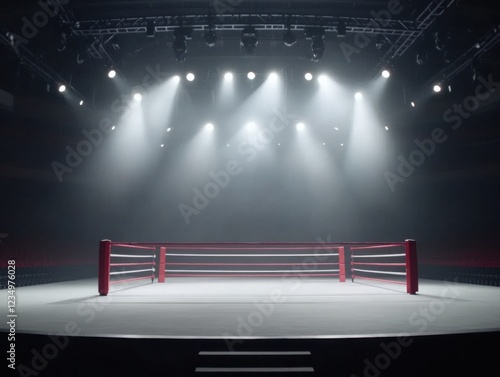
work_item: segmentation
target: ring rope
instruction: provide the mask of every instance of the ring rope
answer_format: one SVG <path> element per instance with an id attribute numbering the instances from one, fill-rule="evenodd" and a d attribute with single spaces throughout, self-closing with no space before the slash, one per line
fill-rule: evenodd
<path id="1" fill-rule="evenodd" d="M 317 256 L 315 257 L 324 256 L 337 256 L 340 254 L 336 253 L 314 254 L 185 254 L 171 253 L 167 253 L 166 256 L 184 256 L 195 257 L 199 256 L 218 257 L 261 257 L 274 256 L 278 257 L 285 256 Z"/>
<path id="2" fill-rule="evenodd" d="M 111 254 L 111 257 L 117 257 L 134 258 L 154 258 L 157 256 L 155 255 L 137 255 L 119 254 Z"/>
<path id="3" fill-rule="evenodd" d="M 401 247 L 405 245 L 403 244 L 385 244 L 381 245 L 363 246 L 354 246 L 349 248 L 352 250 L 360 250 L 373 249 L 380 248 L 397 247 Z"/>
<path id="4" fill-rule="evenodd" d="M 389 254 L 371 255 L 351 255 L 351 258 L 367 258 L 382 257 L 380 258 L 387 257 L 398 257 L 407 255 L 403 253 L 401 254 Z"/>
<path id="5" fill-rule="evenodd" d="M 305 266 L 328 265 L 339 265 L 339 262 L 325 263 L 302 263 L 298 262 L 292 263 L 211 263 L 179 262 L 168 263 L 169 266 L 175 265 L 190 266 L 239 266 L 243 265 L 248 266 L 294 266 L 298 265 Z"/>
<path id="6" fill-rule="evenodd" d="M 406 272 L 400 272 L 382 271 L 369 270 L 359 269 L 352 269 L 352 271 L 365 272 L 382 274 L 399 275 L 405 276 L 406 274 Z"/>
<path id="7" fill-rule="evenodd" d="M 110 272 L 110 275 L 129 274 L 141 272 L 153 272 L 156 270 L 153 268 L 151 269 L 134 270 L 132 271 L 122 271 Z"/>
<path id="8" fill-rule="evenodd" d="M 193 273 L 199 272 L 206 273 L 299 273 L 310 272 L 312 273 L 317 272 L 321 273 L 326 272 L 339 272 L 339 269 L 329 269 L 327 270 L 164 270 L 168 273 L 169 272 L 180 273 L 178 272 Z"/>

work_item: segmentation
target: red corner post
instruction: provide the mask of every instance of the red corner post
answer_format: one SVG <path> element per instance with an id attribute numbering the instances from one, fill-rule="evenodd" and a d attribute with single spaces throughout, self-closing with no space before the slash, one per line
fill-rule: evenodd
<path id="1" fill-rule="evenodd" d="M 411 294 L 415 294 L 418 290 L 418 268 L 417 259 L 416 240 L 405 240 L 406 265 L 406 277 L 407 293 Z"/>
<path id="2" fill-rule="evenodd" d="M 111 240 L 101 240 L 99 247 L 99 255 L 98 278 L 98 291 L 101 296 L 105 296 L 109 293 L 110 277 L 110 268 L 111 246 Z"/>
<path id="3" fill-rule="evenodd" d="M 342 246 L 338 248 L 339 254 L 339 278 L 340 282 L 345 282 L 345 250 L 344 246 Z"/>
<path id="4" fill-rule="evenodd" d="M 166 262 L 166 247 L 161 247 L 160 250 L 159 270 L 158 273 L 158 283 L 164 283 L 165 281 L 165 272 L 166 266 L 165 268 Z"/>

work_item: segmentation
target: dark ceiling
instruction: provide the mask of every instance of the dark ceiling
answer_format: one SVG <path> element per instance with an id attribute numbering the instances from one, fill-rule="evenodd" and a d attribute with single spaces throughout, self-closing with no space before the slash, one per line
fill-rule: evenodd
<path id="1" fill-rule="evenodd" d="M 349 82 L 357 84 L 369 81 L 378 76 L 382 68 L 390 66 L 394 73 L 393 96 L 399 99 L 393 103 L 392 109 L 407 105 L 413 98 L 430 97 L 432 84 L 438 80 L 455 88 L 446 106 L 474 92 L 475 83 L 473 78 L 493 76 L 496 81 L 500 81 L 500 11 L 497 2 L 478 0 L 432 0 L 345 1 L 341 0 L 301 1 L 268 0 L 250 1 L 244 0 L 176 1 L 17 0 L 2 2 L 0 6 L 0 89 L 19 97 L 48 98 L 52 101 L 62 101 L 56 87 L 58 82 L 64 82 L 76 98 L 82 98 L 99 108 L 109 108 L 110 98 L 116 98 L 115 87 L 105 75 L 110 66 L 116 68 L 130 88 L 141 84 L 148 70 L 157 70 L 164 74 L 177 74 L 192 70 L 198 72 L 197 88 L 211 90 L 211 79 L 217 79 L 222 71 L 229 68 L 243 74 L 250 70 L 265 72 L 271 68 L 281 70 L 290 82 L 302 80 L 304 72 L 331 72 Z M 181 26 L 193 29 L 187 41 L 187 56 L 184 62 L 177 61 L 173 52 L 174 32 Z M 325 53 L 318 62 L 311 61 L 311 39 L 307 37 L 309 28 L 324 28 Z M 255 54 L 249 57 L 240 44 L 242 29 L 249 25 L 256 27 L 259 41 Z M 297 43 L 291 47 L 285 46 L 282 39 L 288 24 L 297 37 Z M 207 46 L 204 36 L 211 22 L 218 40 L 214 47 Z M 493 96 L 483 108 L 496 111 L 498 106 L 497 96 Z M 155 37 L 147 37 L 147 22 L 155 24 Z M 443 107 L 422 114 L 442 116 Z M 342 32 L 342 24 L 346 30 L 345 37 L 339 36 Z"/>
<path id="2" fill-rule="evenodd" d="M 0 25 L 2 30 L 1 65 L 5 74 L 0 82 L 4 89 L 15 92 L 27 85 L 22 76 L 29 71 L 49 84 L 62 80 L 72 84 L 73 88 L 84 96 L 90 95 L 109 66 L 113 65 L 131 81 L 140 79 L 144 66 L 162 64 L 173 72 L 185 69 L 204 68 L 207 76 L 231 64 L 245 69 L 250 65 L 266 68 L 271 64 L 280 65 L 291 71 L 322 68 L 335 69 L 338 74 L 356 81 L 362 81 L 374 77 L 383 66 L 391 65 L 416 91 L 435 78 L 443 77 L 451 79 L 472 66 L 491 71 L 499 64 L 499 51 L 493 28 L 499 25 L 499 5 L 490 1 L 453 0 L 439 1 L 408 0 L 372 1 L 275 1 L 218 0 L 210 1 L 113 1 L 55 0 L 35 1 L 3 1 L 0 7 Z M 172 53 L 173 31 L 181 24 L 193 28 L 192 38 L 188 42 L 187 61 L 181 64 L 176 61 Z M 310 62 L 311 42 L 305 38 L 304 27 L 318 26 L 325 28 L 325 54 L 319 63 Z M 255 56 L 247 57 L 240 46 L 241 30 L 246 24 L 254 24 L 258 30 L 259 43 Z M 206 46 L 203 36 L 207 28 L 208 16 L 213 20 L 219 42 L 212 48 Z M 284 47 L 282 40 L 286 19 L 296 33 L 298 41 L 293 47 Z M 157 30 L 154 38 L 148 38 L 145 31 L 148 20 L 155 23 Z M 338 38 L 338 27 L 341 22 L 346 23 L 346 38 Z M 65 43 L 60 42 L 63 32 L 66 36 Z M 41 88 L 46 91 L 44 84 L 29 89 Z M 478 51 L 469 51 L 477 43 Z M 465 65 L 458 70 L 452 65 Z"/>

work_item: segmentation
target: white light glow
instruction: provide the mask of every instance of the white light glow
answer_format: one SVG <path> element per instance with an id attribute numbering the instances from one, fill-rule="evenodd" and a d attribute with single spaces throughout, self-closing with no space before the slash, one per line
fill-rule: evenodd
<path id="1" fill-rule="evenodd" d="M 79 103 L 80 106 L 83 106 L 84 102 L 82 99 Z"/>
<path id="2" fill-rule="evenodd" d="M 247 77 L 248 79 L 253 80 L 255 79 L 256 75 L 254 72 L 248 72 Z"/>
<path id="3" fill-rule="evenodd" d="M 301 131 L 305 129 L 305 124 L 301 122 L 296 125 L 297 130 Z"/>
<path id="4" fill-rule="evenodd" d="M 214 130 L 214 125 L 211 123 L 207 123 L 205 126 L 205 128 L 206 130 L 211 132 L 212 131 Z"/>
<path id="5" fill-rule="evenodd" d="M 227 80 L 228 80 L 228 81 L 233 79 L 233 74 L 231 72 L 227 72 L 226 74 L 225 72 L 224 79 Z"/>
<path id="6" fill-rule="evenodd" d="M 196 76 L 192 73 L 188 73 L 186 76 L 186 79 L 191 82 L 194 81 L 195 77 Z"/>
<path id="7" fill-rule="evenodd" d="M 442 91 L 442 89 L 441 85 L 437 84 L 435 85 L 434 85 L 433 89 L 435 93 L 438 93 Z"/>
<path id="8" fill-rule="evenodd" d="M 166 129 L 167 133 L 171 132 L 172 128 L 169 127 L 168 129 L 167 127 L 167 131 Z"/>
<path id="9" fill-rule="evenodd" d="M 136 102 L 141 102 L 142 100 L 142 95 L 139 93 L 135 93 L 133 97 Z"/>
<path id="10" fill-rule="evenodd" d="M 58 89 L 60 93 L 62 93 L 66 91 L 66 86 L 64 85 L 60 85 Z"/>
<path id="11" fill-rule="evenodd" d="M 275 72 L 271 72 L 269 75 L 269 79 L 271 79 L 273 81 L 277 81 L 278 79 L 278 74 Z"/>
<path id="12" fill-rule="evenodd" d="M 311 81 L 313 79 L 313 75 L 311 73 L 307 73 L 305 74 L 305 78 L 307 81 Z"/>
<path id="13" fill-rule="evenodd" d="M 357 92 L 355 95 L 355 99 L 358 101 L 362 100 L 363 98 L 363 94 L 361 92 Z"/>
<path id="14" fill-rule="evenodd" d="M 322 83 L 326 83 L 328 80 L 328 76 L 324 74 L 321 74 L 318 78 L 318 82 Z"/>
<path id="15" fill-rule="evenodd" d="M 111 78 L 112 78 L 116 77 L 116 71 L 112 69 L 112 71 L 111 69 L 108 73 L 108 77 Z"/>
<path id="16" fill-rule="evenodd" d="M 248 122 L 250 123 L 247 123 L 246 128 L 250 130 L 255 130 L 257 128 L 256 123 L 252 122 Z"/>
<path id="17" fill-rule="evenodd" d="M 384 70 L 382 73 L 382 76 L 387 79 L 388 78 L 391 76 L 390 72 L 388 70 Z"/>

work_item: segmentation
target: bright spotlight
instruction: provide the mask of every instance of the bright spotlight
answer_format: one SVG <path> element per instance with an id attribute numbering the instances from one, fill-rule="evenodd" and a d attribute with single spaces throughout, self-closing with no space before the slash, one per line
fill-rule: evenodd
<path id="1" fill-rule="evenodd" d="M 117 77 L 116 76 L 116 71 L 112 69 L 108 72 L 108 77 L 111 78 Z"/>
<path id="2" fill-rule="evenodd" d="M 188 73 L 186 76 L 186 79 L 191 82 L 194 81 L 195 77 L 196 76 L 192 73 Z"/>
<path id="3" fill-rule="evenodd" d="M 300 124 L 299 122 L 296 126 L 297 130 L 301 131 L 305 129 L 305 124 L 300 122 Z"/>
<path id="4" fill-rule="evenodd" d="M 387 126 L 385 126 L 385 130 L 388 131 L 389 131 L 389 127 Z"/>
<path id="5" fill-rule="evenodd" d="M 136 102 L 141 102 L 142 100 L 142 95 L 139 93 L 135 93 L 133 97 Z"/>
<path id="6" fill-rule="evenodd" d="M 178 75 L 174 75 L 176 76 L 173 76 L 173 79 L 175 83 L 181 82 L 180 81 L 180 77 Z"/>
<path id="7" fill-rule="evenodd" d="M 416 103 L 412 101 L 411 104 L 412 107 L 416 107 Z"/>
<path id="8" fill-rule="evenodd" d="M 255 130 L 256 128 L 256 124 L 254 122 L 250 122 L 245 126 L 250 130 Z"/>
<path id="9" fill-rule="evenodd" d="M 66 86 L 64 84 L 60 84 L 62 85 L 59 85 L 58 90 L 61 94 L 62 93 L 66 91 Z"/>
<path id="10" fill-rule="evenodd" d="M 168 127 L 170 128 L 167 128 L 166 132 L 168 133 L 171 132 L 172 128 Z"/>
<path id="11" fill-rule="evenodd" d="M 79 105 L 82 106 L 83 106 L 84 102 L 83 100 L 80 100 Z"/>
<path id="12" fill-rule="evenodd" d="M 255 79 L 256 75 L 254 72 L 248 72 L 247 77 L 248 79 L 253 80 Z"/>
<path id="13" fill-rule="evenodd" d="M 273 81 L 276 81 L 278 78 L 278 74 L 276 72 L 272 72 L 269 74 L 269 78 Z"/>
<path id="14" fill-rule="evenodd" d="M 442 90 L 442 88 L 440 84 L 435 84 L 433 88 L 434 92 L 437 93 L 441 92 Z"/>
<path id="15" fill-rule="evenodd" d="M 305 78 L 307 81 L 311 81 L 313 79 L 313 75 L 311 73 L 307 73 L 305 74 Z"/>
<path id="16" fill-rule="evenodd" d="M 163 148 L 164 148 L 164 144 L 161 144 L 160 147 Z"/>
<path id="17" fill-rule="evenodd" d="M 387 79 L 388 78 L 389 78 L 391 74 L 390 73 L 388 70 L 384 70 L 382 73 L 382 76 Z"/>
<path id="18" fill-rule="evenodd" d="M 227 80 L 232 80 L 233 78 L 233 74 L 231 72 L 227 72 L 226 74 L 225 72 L 224 79 Z"/>
<path id="19" fill-rule="evenodd" d="M 213 131 L 214 129 L 214 125 L 212 123 L 208 123 L 205 125 L 205 129 L 208 131 Z"/>
<path id="20" fill-rule="evenodd" d="M 355 99 L 358 101 L 362 100 L 363 98 L 363 94 L 361 92 L 357 92 L 355 95 Z"/>
<path id="21" fill-rule="evenodd" d="M 113 132 L 116 128 L 117 127 L 113 125 L 111 128 L 112 131 L 113 129 Z"/>
<path id="22" fill-rule="evenodd" d="M 328 78 L 328 76 L 324 74 L 321 74 L 318 78 L 318 82 L 323 83 L 327 82 Z"/>
<path id="23" fill-rule="evenodd" d="M 335 131 L 339 131 L 339 128 L 338 127 L 334 127 L 334 129 Z"/>

